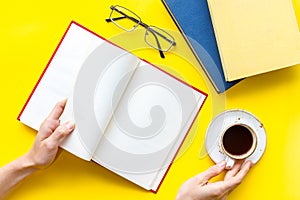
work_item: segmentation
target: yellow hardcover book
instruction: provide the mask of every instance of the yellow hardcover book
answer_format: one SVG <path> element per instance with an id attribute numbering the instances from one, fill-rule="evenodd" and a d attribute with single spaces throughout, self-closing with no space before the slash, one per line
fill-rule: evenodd
<path id="1" fill-rule="evenodd" d="M 300 63 L 300 34 L 292 2 L 291 0 L 208 0 L 209 7 L 220 54 L 225 77 L 226 81 L 231 81 L 250 76 L 298 64 Z"/>

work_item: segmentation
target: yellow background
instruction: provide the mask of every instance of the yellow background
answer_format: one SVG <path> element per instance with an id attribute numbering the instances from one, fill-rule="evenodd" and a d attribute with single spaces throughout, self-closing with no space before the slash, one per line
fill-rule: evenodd
<path id="1" fill-rule="evenodd" d="M 174 199 L 179 187 L 185 180 L 206 169 L 213 164 L 203 147 L 206 128 L 212 119 L 217 113 L 226 109 L 237 108 L 245 109 L 258 117 L 263 123 L 267 132 L 267 147 L 264 155 L 258 164 L 254 166 L 241 185 L 227 199 L 300 199 L 299 180 L 300 158 L 298 154 L 300 150 L 300 96 L 299 92 L 300 84 L 300 65 L 248 78 L 238 84 L 222 95 L 217 95 L 209 84 L 187 49 L 175 26 L 160 0 L 135 1 L 131 0 L 118 1 L 114 0 L 60 1 L 56 0 L 48 1 L 29 0 L 25 1 L 2 1 L 0 8 L 0 71 L 1 91 L 0 116 L 2 128 L 0 135 L 0 167 L 28 151 L 34 140 L 36 132 L 20 123 L 16 118 L 71 20 L 74 20 L 101 35 L 114 41 L 118 42 L 141 57 L 162 67 L 200 89 L 210 94 L 191 133 L 187 139 L 179 156 L 174 162 L 158 193 L 154 194 L 144 190 L 96 164 L 84 161 L 68 153 L 63 151 L 55 163 L 50 167 L 33 175 L 9 195 L 7 199 L 33 200 L 38 199 L 115 199 Z M 172 53 L 166 53 L 166 59 L 162 60 L 156 51 L 143 46 L 143 38 L 134 37 L 135 33 L 124 35 L 129 40 L 121 40 L 124 36 L 123 31 L 104 21 L 110 14 L 109 5 L 120 4 L 129 8 L 137 13 L 145 23 L 152 24 L 169 30 L 176 38 L 178 44 Z M 300 1 L 293 0 L 298 21 L 300 25 Z M 140 44 L 142 50 L 136 50 Z M 138 42 L 131 46 L 133 40 Z M 221 174 L 217 179 L 223 179 Z"/>

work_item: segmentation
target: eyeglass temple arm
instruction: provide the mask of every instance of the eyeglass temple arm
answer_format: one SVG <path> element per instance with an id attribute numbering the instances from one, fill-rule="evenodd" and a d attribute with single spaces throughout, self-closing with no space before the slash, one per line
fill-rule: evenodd
<path id="1" fill-rule="evenodd" d="M 165 58 L 163 51 L 161 50 L 161 46 L 157 37 L 155 33 L 155 32 L 157 32 L 152 29 L 148 27 L 148 29 L 147 27 L 148 31 L 152 33 L 156 41 L 158 48 L 158 50 L 160 54 L 161 58 Z"/>
<path id="2" fill-rule="evenodd" d="M 121 19 L 128 18 L 126 16 L 122 16 L 122 17 L 113 18 L 109 18 L 105 19 L 107 21 L 105 22 L 109 22 L 116 21 Z"/>
<path id="3" fill-rule="evenodd" d="M 161 58 L 165 58 L 165 56 L 163 52 L 164 51 L 158 50 L 160 54 Z"/>
<path id="4" fill-rule="evenodd" d="M 105 22 L 110 22 L 119 20 L 127 18 L 135 22 L 135 23 L 139 23 L 140 21 L 132 17 L 128 16 L 124 14 L 124 16 L 114 18 L 110 18 L 104 19 L 107 21 Z"/>

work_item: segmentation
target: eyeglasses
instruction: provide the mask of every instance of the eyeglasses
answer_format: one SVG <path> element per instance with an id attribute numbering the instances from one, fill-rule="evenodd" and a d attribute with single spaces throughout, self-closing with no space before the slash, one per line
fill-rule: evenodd
<path id="1" fill-rule="evenodd" d="M 142 22 L 140 17 L 130 10 L 124 7 L 117 5 L 115 6 L 111 6 L 110 9 L 112 10 L 108 19 L 106 19 L 106 22 L 112 22 L 117 26 L 122 29 L 128 32 L 130 32 L 134 30 L 140 25 L 146 29 L 145 36 L 144 34 L 144 39 L 147 44 L 153 48 L 158 50 L 160 54 L 160 55 L 163 59 L 165 57 L 163 52 L 166 52 L 170 50 L 172 46 L 173 46 L 177 45 L 174 39 L 175 38 L 165 31 L 159 28 L 154 26 L 150 26 Z"/>

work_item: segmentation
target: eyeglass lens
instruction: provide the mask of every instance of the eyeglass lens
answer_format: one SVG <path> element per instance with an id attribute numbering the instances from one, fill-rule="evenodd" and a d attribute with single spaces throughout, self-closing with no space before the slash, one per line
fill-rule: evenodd
<path id="1" fill-rule="evenodd" d="M 110 17 L 110 18 L 114 23 L 115 24 L 126 31 L 131 31 L 135 29 L 138 25 L 140 23 L 140 19 L 136 14 L 129 10 L 123 7 L 119 6 L 114 6 L 116 7 L 113 7 Z"/>
<path id="2" fill-rule="evenodd" d="M 167 52 L 172 46 L 174 41 L 173 37 L 163 30 L 159 28 L 153 26 L 149 26 L 151 27 L 148 27 L 145 35 L 145 39 L 146 43 L 154 48 Z"/>

